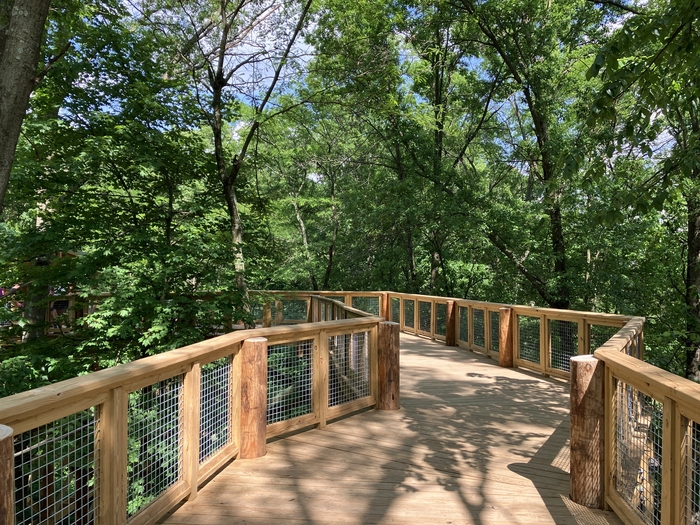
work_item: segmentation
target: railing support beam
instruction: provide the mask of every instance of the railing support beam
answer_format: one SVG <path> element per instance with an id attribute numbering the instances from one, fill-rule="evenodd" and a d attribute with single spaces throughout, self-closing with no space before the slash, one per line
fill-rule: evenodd
<path id="1" fill-rule="evenodd" d="M 605 414 L 604 386 L 605 382 L 605 363 L 590 355 L 571 357 L 570 364 L 571 379 L 570 388 L 570 401 L 571 405 L 570 418 L 570 446 L 571 498 L 574 502 L 588 507 L 600 509 L 604 508 L 604 472 L 605 432 L 604 428 Z"/>
<path id="2" fill-rule="evenodd" d="M 378 390 L 377 409 L 382 410 L 396 410 L 400 408 L 400 341 L 399 324 L 394 322 L 379 322 L 378 343 Z"/>
<path id="3" fill-rule="evenodd" d="M 13 430 L 9 427 L 0 424 L 0 525 L 14 525 L 14 457 Z"/>
<path id="4" fill-rule="evenodd" d="M 266 455 L 267 392 L 267 339 L 263 337 L 255 337 L 244 341 L 241 348 L 241 412 L 240 449 L 239 458 L 244 459 L 258 458 Z"/>
<path id="5" fill-rule="evenodd" d="M 511 308 L 504 307 L 499 309 L 499 353 L 498 351 L 499 364 L 501 367 L 512 368 L 514 365 L 514 355 L 513 332 L 515 328 L 515 324 L 513 321 L 513 312 Z"/>

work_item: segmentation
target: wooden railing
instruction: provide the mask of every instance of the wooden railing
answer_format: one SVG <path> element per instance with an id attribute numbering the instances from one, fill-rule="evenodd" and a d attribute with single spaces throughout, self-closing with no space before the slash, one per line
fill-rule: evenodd
<path id="1" fill-rule="evenodd" d="M 309 426 L 324 427 L 327 421 L 372 406 L 382 409 L 398 409 L 398 396 L 390 390 L 398 385 L 397 369 L 381 378 L 379 356 L 397 362 L 398 326 L 326 298 L 309 296 L 307 317 L 313 321 L 325 315 L 325 321 L 234 332 L 196 344 L 9 397 L 0 400 L 0 480 L 0 523 L 9 524 L 57 523 L 135 525 L 153 523 L 184 499 L 196 497 L 197 489 L 231 459 L 256 457 L 265 453 L 265 439 Z M 380 348 L 380 337 L 383 345 L 395 341 L 395 348 Z"/>
<path id="2" fill-rule="evenodd" d="M 385 371 L 390 359 L 379 359 L 383 347 L 392 345 L 387 326 L 496 358 L 501 366 L 516 366 L 572 381 L 571 446 L 572 499 L 586 505 L 612 508 L 626 524 L 674 525 L 700 523 L 700 386 L 643 362 L 644 318 L 473 301 L 461 299 L 390 292 L 265 292 L 274 298 L 260 303 L 258 321 L 269 328 L 236 332 L 168 353 L 0 400 L 0 423 L 14 427 L 15 456 L 33 466 L 32 474 L 21 482 L 18 494 L 30 503 L 33 488 L 52 483 L 54 497 L 38 497 L 43 503 L 28 505 L 36 517 L 18 523 L 30 523 L 71 511 L 75 522 L 149 523 L 184 497 L 194 497 L 197 487 L 223 464 L 240 453 L 244 426 L 240 401 L 246 380 L 241 374 L 245 341 L 265 336 L 270 386 L 264 418 L 267 437 L 310 425 L 323 426 L 327 420 L 376 403 L 379 398 L 387 407 L 397 395 L 387 385 L 398 386 L 398 378 Z M 159 433 L 154 450 L 165 452 L 154 482 L 138 484 L 152 475 L 150 470 L 136 471 L 132 463 L 150 444 L 141 437 L 139 424 Z M 292 375 L 275 363 L 289 362 L 287 355 L 308 363 L 308 373 L 294 373 L 314 387 L 301 389 L 284 377 Z M 158 420 L 151 428 L 136 416 L 151 413 L 149 406 L 158 406 L 161 414 L 178 413 L 179 426 L 172 428 Z M 70 435 L 74 445 L 55 462 L 66 438 L 53 436 Z M 60 500 L 67 484 L 74 488 L 72 499 Z M 369 393 L 356 383 L 358 377 L 368 377 Z M 361 370 L 361 356 L 369 355 L 367 366 Z M 382 324 L 378 315 L 399 325 Z M 53 432 L 59 420 L 62 434 Z M 188 413 L 182 407 L 199 407 Z M 37 494 L 53 492 L 44 487 Z"/>

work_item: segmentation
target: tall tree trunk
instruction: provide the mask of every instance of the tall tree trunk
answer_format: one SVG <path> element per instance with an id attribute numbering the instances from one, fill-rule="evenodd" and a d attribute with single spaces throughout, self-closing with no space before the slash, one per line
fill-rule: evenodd
<path id="1" fill-rule="evenodd" d="M 688 243 L 686 276 L 685 281 L 686 325 L 686 377 L 700 383 L 700 196 L 693 194 L 686 196 L 688 219 L 687 239 Z M 700 182 L 700 172 L 696 169 L 693 174 L 696 182 Z"/>
<path id="2" fill-rule="evenodd" d="M 297 199 L 299 195 L 295 195 L 293 199 L 293 205 L 298 223 L 300 228 L 305 257 L 311 284 L 314 291 L 318 291 L 318 285 L 312 266 L 312 262 L 310 253 L 305 225 L 299 209 Z"/>
<path id="3" fill-rule="evenodd" d="M 328 290 L 330 278 L 331 276 L 336 243 L 339 229 L 339 222 L 336 203 L 335 202 L 335 179 L 333 174 L 329 177 L 330 183 L 330 191 L 332 219 L 333 228 L 331 242 L 329 246 L 327 263 L 323 281 L 323 290 Z"/>
<path id="4" fill-rule="evenodd" d="M 2 213 L 4 200 L 8 185 L 16 147 L 31 93 L 36 85 L 37 69 L 50 0 L 6 0 L 7 11 L 0 14 L 10 17 L 6 26 L 0 26 L 0 214 Z"/>

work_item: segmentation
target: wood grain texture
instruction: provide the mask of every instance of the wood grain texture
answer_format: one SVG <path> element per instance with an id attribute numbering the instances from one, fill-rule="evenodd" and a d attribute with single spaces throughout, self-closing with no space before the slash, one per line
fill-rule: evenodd
<path id="1" fill-rule="evenodd" d="M 499 308 L 499 366 L 507 368 L 512 368 L 514 364 L 514 340 L 513 335 L 515 328 L 513 321 L 513 314 L 511 308 Z"/>
<path id="2" fill-rule="evenodd" d="M 568 497 L 569 481 L 568 434 L 569 389 L 566 383 L 515 369 L 500 368 L 484 357 L 425 339 L 401 334 L 401 409 L 396 411 L 371 410 L 329 424 L 325 428 L 295 434 L 269 443 L 267 456 L 249 461 L 234 461 L 200 491 L 198 497 L 162 520 L 165 525 L 219 525 L 224 522 L 267 525 L 374 524 L 534 525 L 539 524 L 576 525 L 622 525 L 613 514 L 576 505 Z"/>
<path id="3" fill-rule="evenodd" d="M 0 525 L 13 525 L 14 521 L 14 457 L 13 430 L 6 426 L 0 424 Z"/>
<path id="4" fill-rule="evenodd" d="M 458 310 L 454 301 L 446 301 L 446 327 L 445 342 L 446 346 L 457 346 L 456 339 L 457 341 L 457 334 L 456 334 Z"/>
<path id="5" fill-rule="evenodd" d="M 378 349 L 378 393 L 377 408 L 380 410 L 398 410 L 400 406 L 400 339 L 399 324 L 391 322 L 381 322 L 379 326 Z"/>
<path id="6" fill-rule="evenodd" d="M 239 457 L 243 459 L 253 459 L 266 455 L 267 384 L 267 339 L 260 337 L 245 339 L 241 347 L 241 412 L 240 419 L 241 423 L 240 438 L 241 439 Z"/>
<path id="7" fill-rule="evenodd" d="M 570 435 L 571 463 L 571 489 L 570 496 L 572 501 L 588 507 L 602 509 L 604 505 L 604 475 L 605 443 L 604 439 L 605 407 L 604 389 L 605 377 L 605 364 L 592 356 L 587 355 L 574 357 L 570 361 L 571 378 L 570 389 L 571 408 L 570 419 L 571 428 Z"/>

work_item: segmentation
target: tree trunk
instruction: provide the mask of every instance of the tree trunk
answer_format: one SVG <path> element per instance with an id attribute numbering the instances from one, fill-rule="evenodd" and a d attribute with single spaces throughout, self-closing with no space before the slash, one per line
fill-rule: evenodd
<path id="1" fill-rule="evenodd" d="M 37 70 L 44 28 L 49 8 L 50 0 L 14 0 L 9 6 L 9 20 L 6 26 L 0 28 L 0 93 L 0 214 L 2 214 L 4 199 L 8 185 L 16 147 L 31 93 L 36 85 Z"/>
<path id="2" fill-rule="evenodd" d="M 313 271 L 311 256 L 308 244 L 308 240 L 305 225 L 298 206 L 297 195 L 295 195 L 293 199 L 293 204 L 296 217 L 300 227 L 306 262 L 313 291 L 318 291 L 318 284 Z"/>
<path id="3" fill-rule="evenodd" d="M 688 219 L 687 239 L 688 243 L 686 276 L 685 283 L 686 323 L 686 377 L 700 383 L 700 196 L 693 194 L 686 196 Z M 700 181 L 700 172 L 694 173 L 696 181 Z"/>

